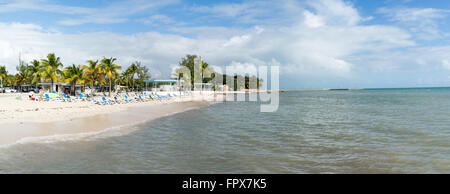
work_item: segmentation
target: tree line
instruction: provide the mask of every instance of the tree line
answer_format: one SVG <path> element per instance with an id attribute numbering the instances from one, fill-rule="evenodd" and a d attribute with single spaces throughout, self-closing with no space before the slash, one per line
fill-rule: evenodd
<path id="1" fill-rule="evenodd" d="M 25 85 L 33 85 L 38 86 L 39 83 L 44 82 L 51 82 L 51 88 L 53 88 L 55 82 L 71 82 L 71 87 L 70 91 L 73 95 L 75 92 L 75 86 L 77 83 L 94 89 L 96 85 L 107 86 L 110 94 L 113 86 L 118 84 L 126 86 L 132 90 L 145 85 L 144 80 L 150 79 L 150 74 L 149 69 L 138 61 L 134 62 L 121 72 L 122 68 L 121 66 L 116 64 L 117 59 L 104 57 L 100 60 L 87 60 L 86 64 L 80 65 L 73 64 L 64 68 L 64 66 L 61 62 L 60 57 L 58 57 L 53 53 L 49 53 L 45 59 L 37 60 L 33 60 L 28 63 L 21 61 L 16 68 L 17 72 L 16 74 L 9 74 L 5 67 L 6 66 L 0 66 L 0 87 L 18 86 Z"/>
<path id="2" fill-rule="evenodd" d="M 81 84 L 85 87 L 95 88 L 95 86 L 107 86 L 109 91 L 110 96 L 113 86 L 118 85 L 126 86 L 132 91 L 145 86 L 144 80 L 150 79 L 150 74 L 149 69 L 138 61 L 134 62 L 123 71 L 121 66 L 116 64 L 117 59 L 112 57 L 108 58 L 104 57 L 100 60 L 87 60 L 86 64 L 78 65 L 73 64 L 64 68 L 60 58 L 53 53 L 49 53 L 46 58 L 38 60 L 33 60 L 28 63 L 21 61 L 16 69 L 17 74 L 9 74 L 4 65 L 0 67 L 0 87 L 5 87 L 27 85 L 34 85 L 37 87 L 40 82 L 50 82 L 52 89 L 55 82 L 67 82 L 71 83 L 70 93 L 75 95 L 75 84 Z M 175 77 L 186 80 L 184 87 L 194 89 L 194 72 L 196 60 L 201 67 L 201 73 L 210 77 L 202 77 L 201 83 L 211 83 L 214 90 L 219 86 L 227 85 L 229 89 L 236 91 L 243 89 L 254 89 L 259 88 L 263 80 L 255 76 L 231 75 L 221 74 L 217 72 L 207 63 L 203 61 L 196 55 L 186 55 L 179 63 L 179 67 L 175 69 Z M 187 70 L 183 75 L 183 68 Z M 223 79 L 214 79 L 221 77 Z M 256 83 L 256 87 L 252 86 Z"/>
<path id="3" fill-rule="evenodd" d="M 201 58 L 196 55 L 189 55 L 189 54 L 179 62 L 179 67 L 175 69 L 174 77 L 175 76 L 185 81 L 184 86 L 189 88 L 192 90 L 195 88 L 194 83 L 197 83 L 201 81 L 201 83 L 210 83 L 215 90 L 220 86 L 226 85 L 230 90 L 234 91 L 238 91 L 242 89 L 259 89 L 264 81 L 256 76 L 240 75 L 232 75 L 222 74 L 214 70 L 208 63 L 201 60 Z M 201 73 L 201 75 L 194 75 L 196 64 L 198 69 L 202 69 L 197 73 Z M 194 76 L 199 76 L 203 80 L 195 80 Z M 215 79 L 219 77 L 221 79 Z M 203 76 L 208 75 L 210 76 Z"/>

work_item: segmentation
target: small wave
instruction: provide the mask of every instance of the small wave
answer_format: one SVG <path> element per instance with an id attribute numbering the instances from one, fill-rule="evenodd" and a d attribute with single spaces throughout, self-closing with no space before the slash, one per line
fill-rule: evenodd
<path id="1" fill-rule="evenodd" d="M 40 144 L 50 144 L 60 142 L 66 142 L 83 140 L 84 141 L 90 141 L 102 138 L 121 136 L 128 134 L 137 130 L 129 130 L 140 123 L 133 123 L 131 124 L 121 125 L 103 129 L 99 131 L 87 132 L 67 134 L 58 134 L 46 136 L 42 136 L 26 137 L 20 139 L 15 142 L 7 144 L 0 145 L 0 149 L 8 148 L 17 145 L 33 143 Z M 124 128 L 128 128 L 128 130 L 123 130 Z"/>
<path id="2" fill-rule="evenodd" d="M 61 142 L 81 141 L 94 141 L 100 139 L 113 137 L 117 137 L 127 135 L 133 132 L 140 130 L 140 128 L 136 127 L 137 125 L 153 121 L 162 118 L 175 115 L 184 112 L 201 108 L 203 107 L 192 107 L 181 110 L 166 114 L 156 119 L 148 119 L 136 122 L 106 128 L 102 130 L 97 131 L 76 133 L 66 134 L 58 134 L 46 136 L 41 136 L 25 137 L 18 140 L 12 143 L 0 145 L 0 149 L 9 148 L 13 146 L 33 143 L 36 144 L 49 144 Z"/>

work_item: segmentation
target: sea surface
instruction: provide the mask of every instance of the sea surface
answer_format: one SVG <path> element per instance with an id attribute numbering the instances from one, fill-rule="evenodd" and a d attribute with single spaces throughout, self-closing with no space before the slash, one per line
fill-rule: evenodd
<path id="1" fill-rule="evenodd" d="M 120 129 L 115 129 L 112 133 L 94 136 L 75 138 L 50 137 L 34 141 L 27 141 L 0 148 L 0 173 L 450 173 L 450 88 L 421 88 L 419 89 L 388 89 L 337 91 L 305 91 L 280 93 L 280 103 L 278 111 L 273 113 L 260 113 L 260 102 L 226 102 L 184 112 L 145 123 L 129 126 L 123 134 Z"/>

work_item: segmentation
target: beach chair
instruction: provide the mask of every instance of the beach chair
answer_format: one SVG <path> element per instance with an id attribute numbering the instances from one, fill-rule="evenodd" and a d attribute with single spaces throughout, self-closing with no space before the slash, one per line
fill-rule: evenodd
<path id="1" fill-rule="evenodd" d="M 155 100 L 150 93 L 148 96 L 150 100 Z"/>
<path id="2" fill-rule="evenodd" d="M 59 96 L 57 96 L 53 98 L 50 99 L 63 100 L 64 100 L 63 97 Z M 52 93 L 57 95 L 59 94 L 55 91 L 52 92 Z"/>
<path id="3" fill-rule="evenodd" d="M 118 95 L 114 96 L 114 98 L 113 102 L 119 104 L 121 104 L 127 101 L 123 100 L 125 99 L 122 100 L 117 97 L 119 96 L 119 97 L 121 96 Z"/>
<path id="4" fill-rule="evenodd" d="M 63 101 L 65 101 L 71 102 L 71 100 L 70 96 L 67 96 L 64 92 L 63 96 L 62 100 L 63 98 Z"/>
<path id="5" fill-rule="evenodd" d="M 166 99 L 170 97 L 165 96 L 161 96 L 157 94 L 156 95 L 158 99 Z"/>
<path id="6" fill-rule="evenodd" d="M 83 96 L 82 93 L 79 93 L 78 99 L 83 100 L 87 100 L 87 96 Z"/>
<path id="7" fill-rule="evenodd" d="M 86 101 L 91 101 L 92 100 L 92 96 L 94 95 L 86 94 L 85 97 L 86 97 Z"/>
<path id="8" fill-rule="evenodd" d="M 62 97 L 57 97 L 53 98 L 48 95 L 50 94 L 44 94 L 44 97 L 46 97 L 42 100 L 48 101 L 53 100 L 62 99 Z"/>
<path id="9" fill-rule="evenodd" d="M 101 105 L 106 104 L 102 101 L 93 100 L 92 102 L 95 104 L 97 104 Z"/>
<path id="10" fill-rule="evenodd" d="M 113 102 L 109 100 L 108 100 L 104 97 L 102 97 L 102 101 L 107 104 L 113 104 Z"/>
<path id="11" fill-rule="evenodd" d="M 51 99 L 48 94 L 44 94 L 43 102 L 44 101 L 50 101 Z"/>
<path id="12" fill-rule="evenodd" d="M 129 99 L 127 95 L 125 95 L 125 101 L 128 102 L 133 102 L 135 100 L 133 99 Z"/>
<path id="13" fill-rule="evenodd" d="M 137 96 L 139 97 L 140 101 L 144 102 L 148 100 L 145 100 L 144 97 L 143 99 L 141 95 Z"/>

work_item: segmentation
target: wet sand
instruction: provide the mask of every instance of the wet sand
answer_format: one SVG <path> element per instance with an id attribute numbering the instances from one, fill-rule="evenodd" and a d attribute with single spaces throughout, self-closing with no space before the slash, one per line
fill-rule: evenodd
<path id="1" fill-rule="evenodd" d="M 63 121 L 43 122 L 35 122 L 5 123 L 1 124 L 0 131 L 0 146 L 5 146 L 23 141 L 32 138 L 41 138 L 52 136 L 66 136 L 80 134 L 90 134 L 101 133 L 112 129 L 116 129 L 122 126 L 132 125 L 157 119 L 166 116 L 193 109 L 207 106 L 212 103 L 205 101 L 188 101 L 186 102 L 158 103 L 148 104 L 143 104 L 140 106 L 130 107 L 122 111 L 116 112 L 71 119 Z"/>

